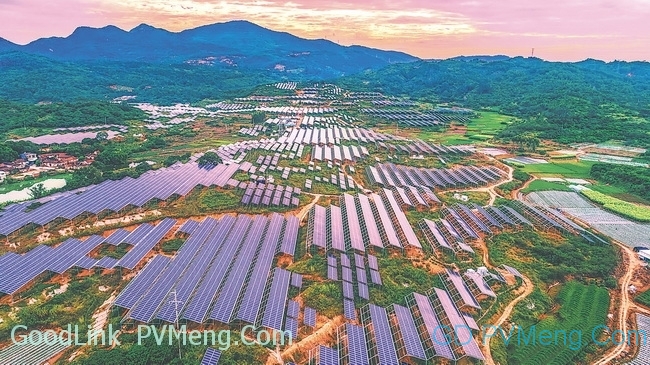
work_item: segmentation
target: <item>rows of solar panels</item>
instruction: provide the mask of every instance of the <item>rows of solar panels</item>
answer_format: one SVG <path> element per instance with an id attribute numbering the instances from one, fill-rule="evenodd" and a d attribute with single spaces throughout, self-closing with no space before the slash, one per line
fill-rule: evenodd
<path id="1" fill-rule="evenodd" d="M 363 146 L 350 145 L 352 146 L 332 145 L 334 146 L 315 146 L 312 150 L 311 161 L 323 161 L 346 162 L 355 162 L 370 155 L 368 149 Z"/>
<path id="2" fill-rule="evenodd" d="M 224 162 L 231 163 L 241 163 L 243 171 L 248 171 L 253 164 L 249 162 L 243 162 L 250 151 L 259 150 L 263 151 L 279 153 L 280 157 L 292 159 L 302 157 L 305 146 L 297 143 L 290 144 L 286 143 L 279 143 L 273 138 L 269 139 L 265 139 L 241 141 L 235 142 L 231 144 L 220 146 L 215 152 L 221 157 Z"/>
<path id="3" fill-rule="evenodd" d="M 354 127 L 356 128 L 333 126 L 329 128 L 308 128 L 292 129 L 288 131 L 277 140 L 278 143 L 285 143 L 290 144 L 297 143 L 305 145 L 326 145 L 339 144 L 343 141 L 351 141 L 365 143 L 374 143 L 378 141 L 384 141 L 393 139 L 393 137 L 373 131 L 369 129 Z"/>
<path id="4" fill-rule="evenodd" d="M 467 123 L 470 119 L 466 116 L 456 114 L 452 115 L 430 111 L 424 113 L 413 109 L 393 109 L 395 108 L 385 109 L 365 108 L 360 111 L 365 114 L 380 118 L 398 122 L 400 124 L 411 126 L 417 126 L 421 127 L 448 124 L 453 121 L 458 121 L 462 123 Z"/>
<path id="5" fill-rule="evenodd" d="M 40 245 L 22 255 L 14 253 L 8 253 L 0 256 L 0 293 L 14 295 L 38 277 L 47 272 L 58 274 L 62 274 L 73 268 L 84 269 L 108 269 L 121 268 L 133 270 L 162 239 L 170 233 L 176 222 L 172 219 L 166 218 L 155 226 L 148 223 L 141 225 L 131 232 L 121 229 L 116 231 L 107 238 L 95 235 L 82 240 L 71 238 L 54 247 Z M 132 247 L 122 258 L 118 259 L 106 256 L 99 259 L 90 258 L 89 254 L 97 249 L 102 244 L 115 245 L 126 244 Z"/>
<path id="6" fill-rule="evenodd" d="M 310 307 L 305 307 L 301 314 L 300 304 L 294 300 L 288 300 L 286 308 L 286 314 L 284 328 L 285 333 L 289 333 L 294 342 L 298 337 L 298 331 L 301 317 L 303 325 L 312 329 L 315 329 L 317 324 L 317 311 Z"/>
<path id="7" fill-rule="evenodd" d="M 373 166 L 368 166 L 366 170 L 367 175 L 371 183 L 382 186 L 391 186 L 404 187 L 408 186 L 433 188 L 441 189 L 482 186 L 497 182 L 505 177 L 505 172 L 493 166 L 478 167 L 474 166 L 464 166 L 457 168 L 449 169 L 419 168 L 389 163 L 384 163 Z"/>
<path id="8" fill-rule="evenodd" d="M 344 252 L 352 250 L 362 252 L 366 251 L 366 245 L 375 249 L 392 248 L 400 249 L 406 247 L 421 248 L 421 244 L 391 190 L 383 189 L 380 194 L 372 193 L 367 196 L 362 194 L 354 195 L 344 194 L 340 197 L 339 206 L 331 205 L 327 208 L 316 204 L 311 208 L 308 221 L 307 246 L 311 248 Z"/>
<path id="9" fill-rule="evenodd" d="M 324 176 L 315 176 L 313 181 L 325 183 L 329 183 L 340 188 L 342 190 L 352 190 L 356 188 L 363 188 L 355 182 L 354 179 L 351 175 L 346 175 L 341 168 L 338 174 L 330 174 L 330 177 Z M 310 179 L 308 184 L 306 183 L 306 189 L 308 185 L 310 189 L 312 184 L 312 183 Z"/>
<path id="10" fill-rule="evenodd" d="M 155 199 L 166 200 L 175 195 L 182 196 L 187 194 L 197 186 L 214 186 L 224 187 L 239 168 L 238 164 L 209 166 L 200 167 L 194 161 L 186 164 L 178 163 L 170 167 L 148 172 L 135 179 L 128 177 L 121 180 L 108 180 L 89 189 L 82 193 L 73 195 L 63 196 L 36 208 L 27 211 L 27 206 L 21 204 L 20 209 L 6 210 L 0 213 L 0 235 L 8 235 L 31 223 L 41 226 L 48 224 L 58 218 L 69 220 L 73 219 L 84 213 L 96 214 L 107 211 L 117 212 L 129 206 L 140 207 Z"/>
<path id="11" fill-rule="evenodd" d="M 318 126 L 322 127 L 345 126 L 351 126 L 352 124 L 345 120 L 343 116 L 336 117 L 324 116 L 304 116 L 300 122 L 300 127 L 311 127 Z"/>
<path id="12" fill-rule="evenodd" d="M 256 110 L 265 111 L 265 112 L 283 114 L 291 114 L 296 115 L 303 114 L 316 114 L 331 113 L 336 112 L 336 109 L 329 107 L 304 107 L 282 106 L 262 106 L 256 108 Z"/>
<path id="13" fill-rule="evenodd" d="M 267 127 L 261 125 L 257 125 L 253 127 L 249 127 L 241 128 L 238 133 L 241 135 L 251 136 L 252 137 L 256 137 L 260 135 L 265 133 L 267 129 Z"/>
<path id="14" fill-rule="evenodd" d="M 479 329 L 472 317 L 460 311 L 447 291 L 434 287 L 427 295 L 413 293 L 406 297 L 406 306 L 395 304 L 385 308 L 372 304 L 361 307 L 358 324 L 346 323 L 340 329 L 339 341 L 335 347 L 319 346 L 311 352 L 314 364 L 387 364 L 391 365 L 446 361 L 454 362 L 466 359 L 471 362 L 485 360 L 475 339 Z"/>
<path id="15" fill-rule="evenodd" d="M 258 206 L 289 207 L 297 207 L 299 204 L 299 196 L 301 192 L 301 188 L 280 185 L 266 184 L 248 183 L 245 189 L 241 202 L 243 205 L 250 206 Z"/>
<path id="16" fill-rule="evenodd" d="M 358 253 L 349 254 L 342 253 L 338 256 L 331 253 L 327 255 L 327 276 L 329 280 L 337 281 L 341 280 L 344 303 L 344 313 L 346 318 L 352 320 L 356 319 L 354 312 L 354 302 L 355 298 L 360 298 L 366 300 L 370 300 L 369 289 L 369 284 L 376 285 L 382 285 L 382 281 L 378 269 L 376 257 L 368 253 L 366 264 L 366 257 Z M 354 265 L 352 265 L 352 261 L 349 257 L 353 257 Z"/>
<path id="17" fill-rule="evenodd" d="M 443 208 L 441 212 L 441 218 L 436 221 L 422 219 L 419 223 L 419 227 L 424 234 L 426 241 L 436 250 L 446 251 L 455 254 L 475 254 L 470 244 L 473 240 L 478 240 L 481 234 L 491 235 L 507 228 L 522 226 L 544 230 L 554 229 L 560 232 L 580 235 L 590 243 L 604 242 L 598 237 L 579 226 L 565 217 L 561 213 L 539 207 L 534 207 L 527 204 L 515 204 L 518 210 L 506 205 L 498 206 L 482 207 L 476 204 L 470 206 L 459 204 Z"/>
<path id="18" fill-rule="evenodd" d="M 174 257 L 158 256 L 151 260 L 118 296 L 113 305 L 128 310 L 123 320 L 142 323 L 161 322 L 173 323 L 178 320 L 199 323 L 213 321 L 228 324 L 232 322 L 244 322 L 281 331 L 291 278 L 291 272 L 274 266 L 276 254 L 294 255 L 299 225 L 298 218 L 291 216 L 287 218 L 275 213 L 271 217 L 261 216 L 225 216 L 219 220 L 207 218 L 199 224 L 191 224 L 189 237 Z"/>
<path id="19" fill-rule="evenodd" d="M 421 140 L 416 140 L 409 143 L 403 144 L 395 144 L 388 142 L 384 142 L 378 141 L 376 144 L 379 150 L 384 149 L 389 151 L 393 151 L 397 153 L 402 153 L 410 155 L 431 155 L 456 154 L 466 155 L 472 153 L 473 149 L 463 146 L 448 146 L 431 144 Z"/>

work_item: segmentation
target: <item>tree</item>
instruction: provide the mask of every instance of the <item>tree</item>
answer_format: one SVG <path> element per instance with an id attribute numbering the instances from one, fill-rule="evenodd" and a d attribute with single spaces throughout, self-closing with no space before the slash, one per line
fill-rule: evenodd
<path id="1" fill-rule="evenodd" d="M 152 169 L 152 168 L 147 162 L 143 162 L 135 166 L 135 170 L 138 174 L 142 174 Z"/>
<path id="2" fill-rule="evenodd" d="M 43 183 L 39 183 L 34 185 L 29 189 L 29 194 L 32 199 L 38 199 L 43 197 L 47 195 L 49 191 L 50 190 L 46 188 Z"/>
<path id="3" fill-rule="evenodd" d="M 99 183 L 104 180 L 102 171 L 97 168 L 93 166 L 89 166 L 81 169 L 75 170 L 72 175 L 72 176 L 68 182 L 68 186 L 72 189 Z"/>
<path id="4" fill-rule="evenodd" d="M 106 141 L 108 138 L 108 133 L 105 131 L 99 131 L 96 135 L 95 139 L 99 141 Z"/>
<path id="5" fill-rule="evenodd" d="M 11 148 L 5 144 L 0 144 L 0 162 L 10 162 L 16 160 L 19 156 L 20 155 Z"/>
<path id="6" fill-rule="evenodd" d="M 199 166 L 210 165 L 216 165 L 221 163 L 222 159 L 214 152 L 206 152 L 203 156 L 199 158 L 197 162 L 198 162 Z"/>
<path id="7" fill-rule="evenodd" d="M 263 112 L 256 112 L 252 114 L 252 124 L 261 124 L 265 122 L 266 120 L 266 114 Z"/>

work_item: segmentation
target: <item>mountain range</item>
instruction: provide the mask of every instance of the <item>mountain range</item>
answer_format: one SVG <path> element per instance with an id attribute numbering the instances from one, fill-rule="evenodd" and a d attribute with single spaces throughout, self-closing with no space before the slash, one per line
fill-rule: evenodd
<path id="1" fill-rule="evenodd" d="M 244 69 L 271 70 L 280 73 L 298 74 L 308 78 L 319 78 L 336 77 L 359 72 L 364 70 L 381 68 L 392 63 L 411 62 L 419 59 L 401 52 L 386 51 L 360 46 L 342 46 L 324 39 L 308 40 L 287 33 L 270 30 L 247 21 L 232 21 L 203 26 L 178 32 L 173 32 L 143 24 L 127 31 L 112 25 L 100 28 L 79 27 L 70 36 L 42 38 L 21 46 L 0 38 L 0 52 L 17 51 L 46 57 L 57 61 L 76 62 L 108 61 L 177 64 L 185 63 L 203 66 L 239 67 Z"/>

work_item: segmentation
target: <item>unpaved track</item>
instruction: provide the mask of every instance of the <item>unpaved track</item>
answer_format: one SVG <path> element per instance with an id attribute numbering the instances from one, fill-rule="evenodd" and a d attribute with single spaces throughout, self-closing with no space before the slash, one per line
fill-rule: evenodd
<path id="1" fill-rule="evenodd" d="M 491 337 L 495 335 L 495 331 L 502 326 L 505 321 L 509 318 L 515 305 L 524 300 L 527 296 L 531 294 L 534 288 L 533 284 L 528 278 L 524 276 L 524 281 L 523 292 L 507 305 L 502 314 L 496 322 L 489 325 L 493 326 L 495 327 L 490 327 L 486 332 L 486 339 L 483 345 L 484 352 L 485 358 L 485 363 L 489 365 L 496 365 L 491 355 L 490 345 Z"/>
<path id="2" fill-rule="evenodd" d="M 618 322 L 615 330 L 617 329 L 621 331 L 621 333 L 626 334 L 628 330 L 627 319 L 631 309 L 637 308 L 631 300 L 630 298 L 628 289 L 634 273 L 639 267 L 639 261 L 631 248 L 614 241 L 615 244 L 618 245 L 622 252 L 624 257 L 626 269 L 626 273 L 619 281 L 621 293 L 620 296 L 620 303 L 618 307 Z M 610 363 L 624 352 L 627 345 L 626 341 L 618 341 L 622 342 L 616 346 L 607 354 L 601 359 L 594 363 L 596 365 L 604 365 Z"/>

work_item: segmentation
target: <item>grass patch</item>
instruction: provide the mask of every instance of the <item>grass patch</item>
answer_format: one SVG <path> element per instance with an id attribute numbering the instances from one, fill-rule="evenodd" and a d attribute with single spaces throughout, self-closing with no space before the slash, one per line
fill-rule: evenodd
<path id="1" fill-rule="evenodd" d="M 650 307 L 650 290 L 648 290 L 636 296 L 635 300 L 641 304 Z"/>
<path id="2" fill-rule="evenodd" d="M 20 181 L 12 181 L 14 182 L 8 180 L 3 183 L 0 183 L 0 194 L 1 194 L 13 191 L 22 190 L 30 187 L 34 185 L 50 179 L 65 179 L 67 182 L 73 174 L 65 173 L 64 174 L 52 175 L 41 176 L 37 178 L 33 179 L 29 179 Z"/>
<path id="3" fill-rule="evenodd" d="M 524 190 L 523 188 L 521 192 L 525 194 L 538 191 L 550 191 L 548 190 L 557 191 L 573 191 L 568 186 L 560 183 L 553 182 L 542 180 L 533 180 Z"/>
<path id="4" fill-rule="evenodd" d="M 650 222 L 650 207 L 642 206 L 630 203 L 614 197 L 612 197 L 594 190 L 586 189 L 581 191 L 582 195 L 586 196 L 590 200 L 601 205 L 606 209 L 615 213 L 631 219 L 643 222 Z"/>
<path id="5" fill-rule="evenodd" d="M 591 166 L 595 163 L 586 161 L 550 161 L 549 163 L 543 164 L 528 164 L 523 166 L 522 170 L 528 173 L 541 177 L 560 177 L 577 178 L 590 179 L 590 172 Z"/>
<path id="6" fill-rule="evenodd" d="M 573 281 L 565 283 L 555 299 L 560 305 L 559 309 L 554 308 L 549 312 L 545 313 L 540 321 L 527 327 L 522 327 L 514 331 L 524 331 L 515 335 L 507 346 L 508 354 L 508 363 L 519 364 L 569 364 L 580 363 L 596 346 L 591 332 L 605 321 L 609 306 L 609 294 L 606 289 L 593 285 L 586 285 Z M 524 337 L 533 332 L 540 338 L 542 331 L 547 331 L 554 336 L 558 336 L 558 340 L 547 343 L 535 342 L 531 344 L 523 342 Z M 530 308 L 530 304 L 525 301 L 517 308 L 522 311 Z M 518 342 L 517 335 L 521 335 L 522 341 Z M 563 338 L 562 332 L 566 334 Z"/>

